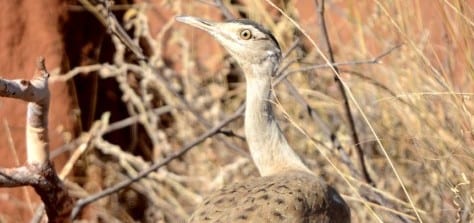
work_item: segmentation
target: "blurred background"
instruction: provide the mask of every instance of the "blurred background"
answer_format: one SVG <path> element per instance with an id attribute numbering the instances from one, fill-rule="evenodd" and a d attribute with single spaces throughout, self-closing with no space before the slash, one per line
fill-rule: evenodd
<path id="1" fill-rule="evenodd" d="M 191 15 L 222 22 L 226 17 L 250 18 L 270 29 L 278 40 L 285 56 L 279 71 L 288 79 L 275 86 L 275 111 L 289 142 L 314 172 L 338 189 L 352 208 L 352 222 L 470 222 L 474 219 L 474 81 L 474 0 L 390 1 L 325 0 L 324 22 L 320 13 L 321 0 L 271 0 L 284 14 L 266 0 L 251 1 L 245 0 L 116 0 L 112 3 L 98 0 L 36 0 L 4 1 L 0 2 L 0 76 L 11 79 L 30 78 L 35 74 L 35 61 L 42 55 L 51 74 L 50 136 L 53 162 L 74 197 L 85 198 L 129 178 L 181 149 L 234 113 L 245 100 L 245 80 L 238 65 L 212 38 L 203 32 L 175 22 L 175 15 Z M 227 184 L 259 175 L 249 157 L 241 118 L 226 125 L 219 134 L 210 137 L 167 165 L 126 189 L 91 204 L 81 213 L 80 222 L 184 222 L 205 195 Z M 25 103 L 5 98 L 0 98 L 0 166 L 5 167 L 17 166 L 25 162 Z M 29 222 L 41 202 L 33 190 L 26 188 L 1 188 L 0 193 L 0 222 Z M 351 110 L 353 125 L 359 140 L 355 140 L 342 93 L 335 79 L 334 71 L 325 67 L 330 49 L 345 84 Z M 112 29 L 115 20 L 147 58 L 146 66 L 140 63 L 136 54 L 124 45 Z M 365 175 L 360 160 L 360 153 L 365 159 Z M 327 38 L 322 29 L 324 23 L 327 27 Z"/>

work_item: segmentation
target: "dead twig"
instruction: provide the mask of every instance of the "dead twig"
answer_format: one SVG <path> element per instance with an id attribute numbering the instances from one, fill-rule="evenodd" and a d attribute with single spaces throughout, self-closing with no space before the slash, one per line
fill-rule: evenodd
<path id="1" fill-rule="evenodd" d="M 364 179 L 368 183 L 375 186 L 375 182 L 373 180 L 370 176 L 367 169 L 364 152 L 361 145 L 356 127 L 355 122 L 346 92 L 343 84 L 339 78 L 339 75 L 334 75 L 336 81 L 342 96 L 343 96 L 344 106 L 351 130 L 355 146 L 358 156 Z M 319 22 L 322 34 L 323 41 L 326 47 L 329 61 L 331 64 L 335 62 L 334 55 L 332 49 L 331 43 L 328 35 L 326 23 L 324 14 L 325 10 L 325 0 L 318 1 L 316 0 Z M 335 66 L 331 66 L 337 74 L 339 73 L 339 68 Z M 382 58 L 384 55 L 382 53 Z"/>
<path id="2" fill-rule="evenodd" d="M 229 20 L 234 18 L 234 17 L 230 11 L 224 4 L 222 1 L 223 0 L 214 0 L 215 5 L 221 12 L 224 16 L 225 18 Z"/>
<path id="3" fill-rule="evenodd" d="M 378 64 L 382 63 L 381 60 L 383 58 L 402 46 L 402 44 L 397 44 L 373 58 L 368 60 L 352 61 L 341 62 L 337 62 L 321 64 L 310 65 L 302 67 L 297 69 L 291 70 L 285 70 L 281 69 L 277 76 L 280 78 L 285 78 L 290 75 L 296 73 L 305 72 L 318 69 L 325 68 L 337 67 L 346 66 L 351 66 L 369 64 Z"/>
<path id="4" fill-rule="evenodd" d="M 100 21 L 108 30 L 111 33 L 118 37 L 122 43 L 136 55 L 139 60 L 145 60 L 145 57 L 140 47 L 135 43 L 133 41 L 128 35 L 116 18 L 112 12 L 111 14 L 110 8 L 109 1 L 99 1 L 99 5 L 93 5 L 90 1 L 86 0 L 79 0 L 80 3 Z"/>

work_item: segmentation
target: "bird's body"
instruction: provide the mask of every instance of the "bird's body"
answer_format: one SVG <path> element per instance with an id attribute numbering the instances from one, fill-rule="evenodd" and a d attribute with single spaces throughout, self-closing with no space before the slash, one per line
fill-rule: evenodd
<path id="1" fill-rule="evenodd" d="M 296 223 L 300 222 L 309 223 L 339 223 L 348 222 L 349 217 L 345 211 L 341 212 L 337 210 L 343 210 L 347 207 L 342 199 L 333 188 L 327 186 L 316 177 L 305 172 L 297 171 L 290 171 L 283 173 L 264 177 L 254 178 L 250 180 L 228 185 L 206 198 L 204 202 L 196 209 L 189 222 L 211 222 L 215 223 L 219 222 L 223 223 L 230 222 L 263 222 Z"/>
<path id="2" fill-rule="evenodd" d="M 249 20 L 235 20 L 219 23 L 188 16 L 177 17 L 178 21 L 194 26 L 208 32 L 220 42 L 238 62 L 245 74 L 247 85 L 245 122 L 245 133 L 251 155 L 262 177 L 251 179 L 226 186 L 209 197 L 196 209 L 189 222 L 292 222 L 345 223 L 350 222 L 350 209 L 338 193 L 334 189 L 323 182 L 308 169 L 290 146 L 275 120 L 271 103 L 271 80 L 278 67 L 281 57 L 281 50 L 274 36 L 267 30 L 261 26 Z"/>

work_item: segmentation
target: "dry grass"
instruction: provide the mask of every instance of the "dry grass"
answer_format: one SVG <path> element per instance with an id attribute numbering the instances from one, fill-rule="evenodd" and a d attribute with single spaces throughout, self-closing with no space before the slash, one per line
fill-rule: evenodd
<path id="1" fill-rule="evenodd" d="M 337 62 L 361 61 L 373 58 L 398 44 L 403 44 L 380 61 L 383 63 L 341 66 L 341 77 L 354 99 L 350 101 L 370 174 L 376 183 L 375 187 L 369 185 L 363 180 L 351 133 L 340 94 L 334 81 L 334 72 L 329 68 L 291 74 L 288 78 L 322 121 L 318 123 L 308 115 L 307 109 L 298 103 L 293 93 L 283 84 L 275 86 L 276 105 L 281 124 L 290 143 L 313 169 L 342 193 L 352 208 L 353 222 L 472 222 L 474 217 L 474 101 L 474 8 L 472 2 L 460 0 L 414 1 L 337 1 L 327 1 L 326 10 L 330 41 Z M 244 100 L 245 81 L 233 62 L 213 40 L 199 31 L 176 25 L 172 18 L 156 33 L 150 34 L 147 26 L 149 16 L 156 16 L 153 7 L 158 7 L 172 15 L 185 14 L 218 19 L 220 13 L 218 9 L 198 1 L 162 1 L 160 5 L 143 5 L 130 11 L 127 18 L 130 25 L 135 27 L 135 39 L 140 36 L 148 42 L 152 53 L 150 65 L 158 68 L 158 75 L 141 66 L 128 61 L 123 51 L 116 51 L 116 60 L 109 66 L 90 67 L 104 77 L 114 77 L 118 82 L 130 115 L 140 117 L 132 125 L 138 130 L 130 137 L 134 148 L 119 148 L 102 139 L 102 133 L 107 127 L 107 121 L 101 122 L 104 129 L 96 128 L 78 141 L 91 147 L 76 163 L 77 172 L 71 183 L 82 186 L 85 191 L 76 190 L 81 197 L 113 185 L 149 167 L 152 160 L 158 161 L 188 143 L 234 112 Z M 97 203 L 88 212 L 105 219 L 152 221 L 175 222 L 185 220 L 204 195 L 226 184 L 257 175 L 256 170 L 245 154 L 246 144 L 239 137 L 220 134 L 195 147 L 184 156 L 123 191 Z M 283 62 L 293 62 L 288 71 L 304 68 L 310 64 L 325 64 L 325 60 L 318 50 L 302 33 L 308 34 L 321 50 L 325 52 L 320 35 L 320 27 L 315 20 L 316 8 L 313 1 L 289 1 L 277 4 L 287 16 L 293 18 L 301 29 L 264 1 L 246 1 L 241 5 L 225 4 L 235 15 L 240 12 L 272 29 L 284 50 L 288 49 L 299 37 L 301 42 Z M 241 119 L 224 128 L 239 136 L 243 135 Z M 168 116 L 158 116 L 150 111 L 165 104 L 172 109 Z M 341 142 L 342 150 L 335 149 L 327 130 Z"/>

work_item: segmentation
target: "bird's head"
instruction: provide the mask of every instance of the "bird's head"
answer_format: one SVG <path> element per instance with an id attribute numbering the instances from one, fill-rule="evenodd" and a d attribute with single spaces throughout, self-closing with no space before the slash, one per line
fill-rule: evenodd
<path id="1" fill-rule="evenodd" d="M 273 75 L 277 70 L 281 57 L 281 50 L 277 41 L 270 31 L 269 31 L 262 26 L 250 20 L 244 19 L 239 19 L 222 22 L 214 22 L 195 17 L 187 16 L 178 16 L 175 20 L 198 28 L 207 32 L 215 38 L 238 62 L 243 69 L 263 69 L 270 70 L 270 75 Z"/>

